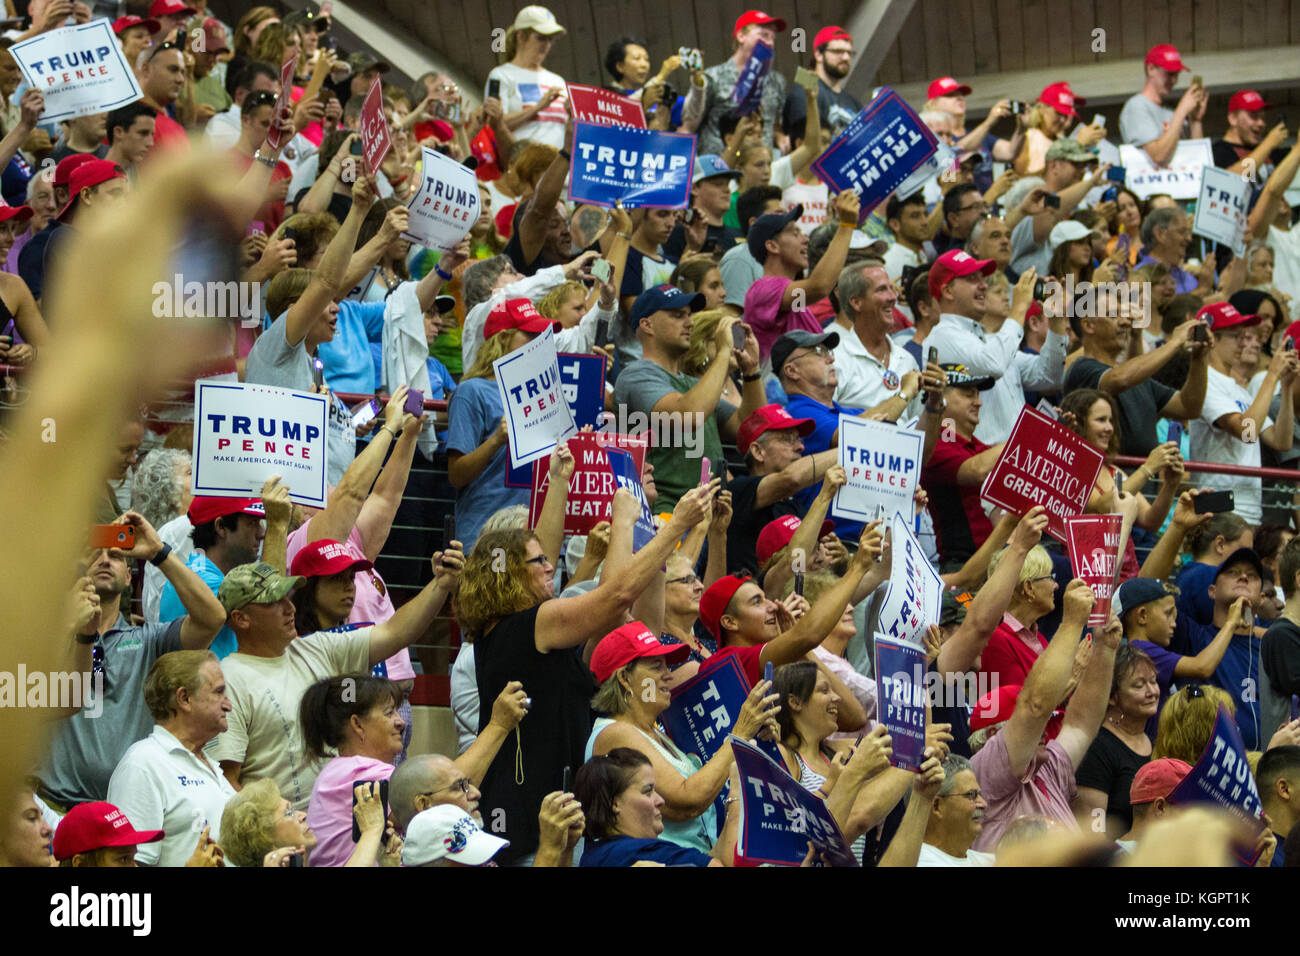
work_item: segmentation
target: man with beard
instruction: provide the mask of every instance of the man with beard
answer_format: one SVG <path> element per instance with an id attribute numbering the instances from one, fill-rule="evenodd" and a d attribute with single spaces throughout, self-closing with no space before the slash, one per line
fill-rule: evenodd
<path id="1" fill-rule="evenodd" d="M 851 35 L 840 26 L 826 26 L 814 36 L 813 53 L 814 70 L 819 80 L 817 102 L 822 128 L 835 133 L 853 119 L 862 110 L 862 104 L 844 89 L 854 56 L 854 45 Z M 786 97 L 782 113 L 783 128 L 788 132 L 804 126 L 807 108 L 802 88 L 793 84 Z"/>
<path id="2" fill-rule="evenodd" d="M 971 846 L 982 833 L 984 812 L 987 807 L 970 761 L 955 752 L 946 758 L 943 765 L 945 780 L 933 801 L 917 866 L 921 867 L 978 866 L 993 866 L 994 854 L 972 850 Z"/>

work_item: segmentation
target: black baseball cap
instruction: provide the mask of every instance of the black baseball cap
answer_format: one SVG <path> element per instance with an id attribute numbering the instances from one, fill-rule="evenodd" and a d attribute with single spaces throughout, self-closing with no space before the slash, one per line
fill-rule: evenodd
<path id="1" fill-rule="evenodd" d="M 750 227 L 747 240 L 749 250 L 754 259 L 760 264 L 764 263 L 767 255 L 765 244 L 768 239 L 772 239 L 784 229 L 788 224 L 801 218 L 803 214 L 803 206 L 800 204 L 785 212 L 765 214 L 757 218 Z"/>
<path id="2" fill-rule="evenodd" d="M 782 334 L 773 345 L 770 353 L 772 373 L 779 377 L 782 367 L 791 354 L 798 348 L 811 348 L 824 343 L 829 350 L 838 346 L 840 338 L 837 332 L 814 333 L 806 330 L 796 330 Z"/>
<path id="3" fill-rule="evenodd" d="M 963 363 L 946 363 L 941 365 L 947 376 L 947 387 L 972 388 L 981 391 L 991 389 L 995 383 L 994 377 L 988 376 L 974 376 Z"/>

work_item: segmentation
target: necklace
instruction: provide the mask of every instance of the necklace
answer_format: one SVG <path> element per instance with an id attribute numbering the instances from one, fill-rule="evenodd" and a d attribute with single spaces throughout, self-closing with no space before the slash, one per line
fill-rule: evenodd
<path id="1" fill-rule="evenodd" d="M 1138 730 L 1130 731 L 1125 726 L 1125 719 L 1128 716 L 1122 713 L 1117 717 L 1108 714 L 1106 718 L 1107 723 L 1111 724 L 1122 733 L 1131 736 L 1136 736 L 1143 733 L 1144 722 Z"/>

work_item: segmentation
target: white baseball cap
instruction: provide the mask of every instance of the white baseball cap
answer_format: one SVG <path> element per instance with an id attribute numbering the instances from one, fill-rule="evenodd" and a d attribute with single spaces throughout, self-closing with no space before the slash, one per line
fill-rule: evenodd
<path id="1" fill-rule="evenodd" d="M 421 866 L 444 859 L 470 866 L 482 866 L 510 842 L 485 832 L 475 823 L 471 815 L 455 805 L 442 804 L 422 811 L 416 815 L 408 826 L 402 850 L 402 864 L 408 867 Z"/>
<path id="2" fill-rule="evenodd" d="M 544 6 L 536 5 L 530 5 L 522 8 L 518 13 L 514 22 L 510 28 L 511 32 L 526 29 L 544 35 L 552 35 L 564 33 L 565 29 L 558 23 L 553 13 Z"/>
<path id="3" fill-rule="evenodd" d="M 1093 231 L 1077 220 L 1065 220 L 1053 227 L 1049 236 L 1049 250 L 1054 251 L 1064 243 L 1092 237 Z"/>

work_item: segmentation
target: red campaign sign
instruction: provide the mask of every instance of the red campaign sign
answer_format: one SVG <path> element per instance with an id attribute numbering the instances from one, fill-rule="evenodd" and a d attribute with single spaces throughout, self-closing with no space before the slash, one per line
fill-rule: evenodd
<path id="1" fill-rule="evenodd" d="M 380 166 L 391 147 L 391 138 L 388 126 L 383 110 L 382 88 L 380 78 L 376 77 L 364 101 L 359 119 L 359 125 L 365 161 L 369 171 L 373 175 L 378 172 Z"/>
<path id="2" fill-rule="evenodd" d="M 1075 577 L 1081 578 L 1093 589 L 1096 599 L 1088 620 L 1088 626 L 1104 626 L 1109 620 L 1118 564 L 1122 516 L 1117 514 L 1073 516 L 1066 519 L 1068 553 Z"/>
<path id="3" fill-rule="evenodd" d="M 565 534 L 586 535 L 597 523 L 610 520 L 613 497 L 618 487 L 604 447 L 616 447 L 628 451 L 632 456 L 639 474 L 644 474 L 648 438 L 644 435 L 632 436 L 601 432 L 580 432 L 567 439 L 569 448 L 574 455 L 575 467 L 570 479 L 563 530 Z M 535 527 L 540 516 L 549 484 L 550 455 L 533 462 L 533 473 L 530 503 L 529 526 Z"/>
<path id="4" fill-rule="evenodd" d="M 643 109 L 639 102 L 604 89 L 588 86 L 568 84 L 568 95 L 575 121 L 607 126 L 622 126 L 646 129 L 646 124 Z"/>
<path id="5" fill-rule="evenodd" d="M 1027 405 L 1022 409 L 1011 434 L 981 490 L 981 498 L 1014 514 L 1022 515 L 1035 506 L 1045 506 L 1049 520 L 1048 532 L 1063 543 L 1067 543 L 1065 519 L 1083 513 L 1104 460 L 1101 452 L 1072 431 Z"/>
<path id="6" fill-rule="evenodd" d="M 272 116 L 272 124 L 267 135 L 266 142 L 271 151 L 280 148 L 281 132 L 277 122 L 289 104 L 295 71 L 299 56 L 295 54 L 282 64 L 280 88 L 279 93 Z"/>

